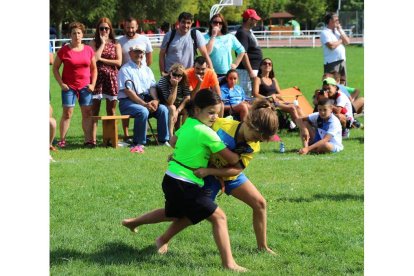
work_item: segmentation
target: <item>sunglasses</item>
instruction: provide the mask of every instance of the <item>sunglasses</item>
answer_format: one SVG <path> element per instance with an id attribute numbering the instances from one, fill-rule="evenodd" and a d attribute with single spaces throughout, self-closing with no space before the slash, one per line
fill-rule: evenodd
<path id="1" fill-rule="evenodd" d="M 212 21 L 212 25 L 213 24 L 223 25 L 223 22 L 221 21 Z"/>
<path id="2" fill-rule="evenodd" d="M 183 74 L 175 73 L 173 71 L 172 76 L 175 77 L 179 78 L 183 76 Z"/>
<path id="3" fill-rule="evenodd" d="M 273 64 L 270 62 L 263 62 L 262 65 L 267 65 L 271 66 Z"/>
<path id="4" fill-rule="evenodd" d="M 105 31 L 103 30 L 108 31 L 111 29 L 108 27 L 99 27 L 100 32 L 101 31 Z"/>

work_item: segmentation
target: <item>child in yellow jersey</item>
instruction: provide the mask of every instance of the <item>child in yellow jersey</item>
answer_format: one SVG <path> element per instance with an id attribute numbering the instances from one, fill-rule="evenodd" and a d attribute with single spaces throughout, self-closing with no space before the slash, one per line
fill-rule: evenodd
<path id="1" fill-rule="evenodd" d="M 225 160 L 213 154 L 210 158 L 210 162 L 215 163 L 219 168 L 214 167 L 197 169 L 192 172 L 197 176 L 201 178 L 202 176 L 206 182 L 206 176 L 211 174 L 217 176 L 226 177 L 226 186 L 231 185 L 226 189 L 231 194 L 244 202 L 253 208 L 254 227 L 257 239 L 258 249 L 274 254 L 274 252 L 267 246 L 266 231 L 266 201 L 260 193 L 242 172 L 252 158 L 254 152 L 259 151 L 260 147 L 259 141 L 268 141 L 276 133 L 278 126 L 278 120 L 273 106 L 265 99 L 258 99 L 253 103 L 252 108 L 247 121 L 243 123 L 225 119 L 216 119 L 212 127 L 227 146 L 240 154 L 240 160 L 238 164 L 229 166 Z M 164 209 L 157 209 L 136 218 L 123 220 L 123 225 L 127 227 L 132 231 L 136 231 L 137 227 L 144 224 L 150 224 L 165 221 L 163 217 L 167 211 Z M 160 237 L 168 236 L 168 240 L 163 240 L 163 253 L 167 251 L 167 242 L 176 234 L 185 228 L 187 225 L 182 224 L 178 221 L 174 221 L 168 230 Z M 220 182 L 213 177 L 205 190 L 211 189 L 210 194 L 215 196 L 220 188 Z M 239 183 L 236 187 L 230 188 L 235 183 Z"/>
<path id="2" fill-rule="evenodd" d="M 258 249 L 267 252 L 271 254 L 275 254 L 273 250 L 268 247 L 266 235 L 267 229 L 266 200 L 243 172 L 253 158 L 253 154 L 261 149 L 259 141 L 268 141 L 276 133 L 278 126 L 278 121 L 276 113 L 269 102 L 265 99 L 257 99 L 252 106 L 247 119 L 245 122 L 241 122 L 220 118 L 216 120 L 212 127 L 230 150 L 237 152 L 241 155 L 239 163 L 235 166 L 229 166 L 228 162 L 214 153 L 210 158 L 211 167 L 207 168 L 201 168 L 193 172 L 198 176 L 204 178 L 204 183 L 203 190 L 214 200 L 224 183 L 224 190 L 227 195 L 231 195 L 244 202 L 253 209 L 253 223 Z"/>

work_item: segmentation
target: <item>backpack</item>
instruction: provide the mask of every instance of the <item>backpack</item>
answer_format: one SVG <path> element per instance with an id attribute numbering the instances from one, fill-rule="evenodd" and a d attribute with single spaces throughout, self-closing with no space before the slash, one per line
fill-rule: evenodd
<path id="1" fill-rule="evenodd" d="M 191 31 L 190 32 L 193 43 L 194 58 L 195 57 L 197 56 L 197 49 L 198 47 L 196 33 L 196 29 L 191 29 Z M 171 34 L 168 42 L 167 43 L 166 50 L 165 52 L 167 53 L 170 44 L 174 38 L 176 33 L 176 29 L 173 29 L 171 32 Z"/>

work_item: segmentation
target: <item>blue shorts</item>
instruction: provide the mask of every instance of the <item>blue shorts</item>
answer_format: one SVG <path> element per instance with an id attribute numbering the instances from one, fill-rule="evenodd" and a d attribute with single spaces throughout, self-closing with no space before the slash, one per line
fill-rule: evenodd
<path id="1" fill-rule="evenodd" d="M 61 93 L 62 97 L 62 106 L 67 107 L 74 107 L 75 105 L 76 99 L 78 99 L 80 107 L 81 106 L 91 106 L 92 104 L 92 93 L 87 89 L 87 85 L 85 87 L 78 91 L 79 90 L 70 89 L 66 91 L 62 91 Z"/>
<path id="2" fill-rule="evenodd" d="M 221 189 L 221 185 L 219 180 L 214 176 L 211 176 L 211 175 L 204 178 L 204 185 L 202 188 L 209 197 L 213 200 L 214 200 Z M 225 186 L 225 194 L 230 195 L 233 190 L 248 181 L 248 179 L 245 175 L 244 173 L 240 173 L 235 180 L 231 180 L 227 181 L 224 182 Z"/>

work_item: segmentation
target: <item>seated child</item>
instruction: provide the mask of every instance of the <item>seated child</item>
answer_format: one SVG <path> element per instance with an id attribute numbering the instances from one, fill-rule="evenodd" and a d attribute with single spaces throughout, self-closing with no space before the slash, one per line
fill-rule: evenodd
<path id="1" fill-rule="evenodd" d="M 230 69 L 227 73 L 225 77 L 225 83 L 220 87 L 221 91 L 221 97 L 224 103 L 224 112 L 231 113 L 229 114 L 235 113 L 239 115 L 241 122 L 246 121 L 248 115 L 249 109 L 249 104 L 245 101 L 246 99 L 245 93 L 242 87 L 237 85 L 238 77 L 238 72 L 234 69 Z"/>
<path id="2" fill-rule="evenodd" d="M 305 117 L 298 118 L 297 122 L 299 127 L 302 139 L 303 147 L 299 150 L 299 154 L 306 154 L 309 152 L 321 153 L 334 152 L 339 152 L 343 150 L 342 139 L 342 129 L 340 121 L 333 113 L 333 101 L 329 99 L 321 99 L 318 103 L 318 112 L 313 113 Z"/>

